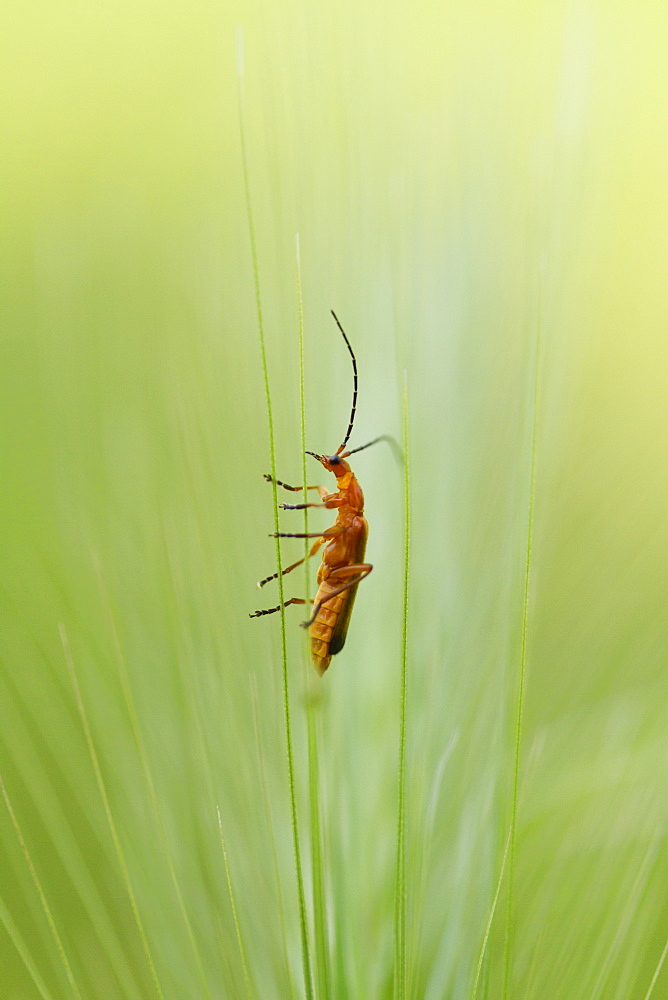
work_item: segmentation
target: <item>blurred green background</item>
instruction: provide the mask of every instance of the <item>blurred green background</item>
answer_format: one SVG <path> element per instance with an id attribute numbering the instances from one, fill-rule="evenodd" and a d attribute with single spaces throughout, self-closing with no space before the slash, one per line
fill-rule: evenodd
<path id="1" fill-rule="evenodd" d="M 248 612 L 277 602 L 254 583 L 274 570 L 268 439 L 239 139 L 235 32 L 245 28 L 245 120 L 280 477 L 298 483 L 301 475 L 295 234 L 300 233 L 305 326 L 307 438 L 316 452 L 337 448 L 349 417 L 350 363 L 328 313 L 335 307 L 357 352 L 361 388 L 353 446 L 385 432 L 400 437 L 403 370 L 409 394 L 412 537 L 408 670 L 408 961 L 411 997 L 469 998 L 510 822 L 537 344 L 540 330 L 536 484 L 509 997 L 645 999 L 668 934 L 668 738 L 666 730 L 668 259 L 667 11 L 656 4 L 582 2 L 435 4 L 136 2 L 47 4 L 27 1 L 2 14 L 2 258 L 0 770 L 9 801 L 71 969 L 73 989 L 6 803 L 0 803 L 0 998 L 144 998 L 158 995 L 127 890 L 130 883 L 163 996 L 237 998 L 245 991 L 215 810 L 220 810 L 252 985 L 257 997 L 303 996 L 284 743 L 279 616 L 250 622 Z M 309 899 L 305 703 L 314 700 L 320 739 L 320 780 L 333 993 L 337 1000 L 391 996 L 402 571 L 402 474 L 384 445 L 358 455 L 354 467 L 366 493 L 373 575 L 361 586 L 347 644 L 322 682 L 312 675 L 296 608 L 287 611 L 299 803 Z M 506 907 L 503 885 L 478 995 L 501 997 Z M 84 732 L 61 634 L 69 647 L 113 823 L 112 831 Z M 285 594 L 303 596 L 303 576 L 287 580 Z M 652 995 L 668 996 L 668 970 L 662 970 Z M 283 546 L 286 563 L 302 553 L 298 541 Z"/>

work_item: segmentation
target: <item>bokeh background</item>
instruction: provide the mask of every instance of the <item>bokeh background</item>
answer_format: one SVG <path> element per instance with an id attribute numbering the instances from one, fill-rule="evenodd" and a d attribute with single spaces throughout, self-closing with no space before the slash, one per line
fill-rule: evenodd
<path id="1" fill-rule="evenodd" d="M 278 616 L 250 622 L 248 612 L 276 601 L 254 583 L 274 570 L 268 434 L 243 183 L 237 83 L 237 26 L 244 26 L 244 117 L 280 475 L 288 483 L 301 477 L 295 233 L 301 244 L 308 443 L 316 452 L 336 449 L 349 418 L 350 362 L 328 313 L 335 307 L 358 354 L 360 394 L 353 446 L 385 432 L 400 438 L 403 371 L 408 388 L 412 525 L 409 613 L 407 815 L 409 995 L 429 1000 L 469 998 L 510 821 L 534 413 L 536 474 L 508 997 L 644 1000 L 668 937 L 668 739 L 666 724 L 668 260 L 668 11 L 655 4 L 586 2 L 434 4 L 299 2 L 29 2 L 3 12 L 2 239 L 0 769 L 7 799 L 0 805 L 0 998 L 240 997 L 246 989 L 229 898 L 216 809 L 220 812 L 253 995 L 303 996 L 286 765 Z M 288 653 L 307 896 L 310 901 L 305 711 L 317 715 L 332 992 L 318 985 L 316 996 L 385 998 L 391 995 L 402 584 L 402 471 L 382 444 L 354 463 L 367 497 L 373 575 L 361 586 L 347 644 L 322 682 L 311 675 L 297 608 L 288 608 Z M 478 996 L 502 996 L 507 900 L 503 881 Z M 651 995 L 668 996 L 668 971 L 661 971 Z M 304 578 L 294 573 L 285 590 L 303 597 Z M 285 542 L 284 561 L 300 557 L 300 542 Z"/>

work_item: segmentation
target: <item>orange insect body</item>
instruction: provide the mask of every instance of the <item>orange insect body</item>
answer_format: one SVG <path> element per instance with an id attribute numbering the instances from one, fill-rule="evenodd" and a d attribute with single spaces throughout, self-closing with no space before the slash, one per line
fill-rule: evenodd
<path id="1" fill-rule="evenodd" d="M 282 504 L 283 509 L 295 510 L 310 507 L 337 509 L 336 523 L 322 532 L 307 533 L 279 533 L 271 537 L 317 538 L 308 555 L 281 571 L 283 576 L 301 565 L 324 545 L 324 551 L 317 577 L 318 588 L 311 618 L 301 624 L 309 629 L 313 664 L 322 677 L 333 656 L 343 648 L 359 583 L 373 570 L 372 564 L 363 562 L 369 529 L 364 514 L 364 495 L 355 476 L 345 458 L 381 440 L 391 440 L 383 436 L 350 451 L 344 451 L 353 427 L 357 395 L 357 370 L 355 357 L 347 337 L 336 316 L 332 313 L 352 358 L 354 382 L 351 415 L 345 438 L 335 453 L 330 456 L 307 452 L 336 477 L 336 491 L 330 492 L 322 486 L 308 486 L 307 490 L 318 490 L 322 503 Z M 249 617 L 258 617 L 280 611 L 279 606 L 255 612 Z M 276 484 L 292 492 L 301 492 L 303 487 L 295 487 L 276 480 Z M 291 598 L 281 606 L 311 603 L 302 598 Z M 259 582 L 259 588 L 277 578 L 279 574 L 275 573 Z M 266 474 L 265 479 L 272 482 L 272 477 Z"/>
<path id="2" fill-rule="evenodd" d="M 324 456 L 319 459 L 325 468 L 337 477 L 337 492 L 323 497 L 324 506 L 337 509 L 336 524 L 323 535 L 326 545 L 317 576 L 318 589 L 315 599 L 315 618 L 309 626 L 312 660 L 319 674 L 323 675 L 331 660 L 344 646 L 353 606 L 360 580 L 371 571 L 371 565 L 363 563 L 368 533 L 368 523 L 363 515 L 364 497 L 356 477 L 345 460 L 334 456 L 339 461 L 333 463 Z M 341 587 L 351 575 L 354 579 L 342 592 Z"/>

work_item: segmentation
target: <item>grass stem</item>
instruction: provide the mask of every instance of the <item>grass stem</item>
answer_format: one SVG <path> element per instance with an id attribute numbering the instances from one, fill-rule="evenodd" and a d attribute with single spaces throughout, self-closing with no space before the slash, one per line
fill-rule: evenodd
<path id="1" fill-rule="evenodd" d="M 9 910 L 0 897 L 0 921 L 13 945 L 23 961 L 42 1000 L 54 1000 L 53 995 L 39 972 L 28 947 L 19 930 Z M 2 781 L 0 777 L 0 788 L 2 788 Z"/>
<path id="2" fill-rule="evenodd" d="M 164 995 L 161 987 L 132 884 L 126 857 L 119 836 L 95 747 L 77 676 L 65 626 L 61 623 L 59 627 L 61 640 L 77 703 L 86 742 L 116 853 L 131 907 L 157 994 L 164 1000 Z"/>
<path id="3" fill-rule="evenodd" d="M 668 940 L 667 940 L 655 970 L 644 1000 L 650 1000 L 653 993 L 656 982 L 660 973 L 668 952 Z"/>
<path id="4" fill-rule="evenodd" d="M 518 796 L 526 670 L 529 601 L 530 591 L 537 455 L 539 390 L 540 386 L 541 336 L 540 317 L 537 325 L 535 349 L 530 472 L 522 615 L 520 662 L 515 732 L 514 759 L 510 828 L 508 895 L 504 949 L 503 1000 L 507 1000 L 511 970 L 515 863 Z"/>
<path id="5" fill-rule="evenodd" d="M 306 695 L 309 775 L 310 828 L 313 892 L 314 937 L 317 975 L 318 995 L 323 1000 L 331 1000 L 331 980 L 325 888 L 323 869 L 322 833 L 320 822 L 320 783 L 317 714 L 319 701 Z M 299 385 L 302 474 L 304 502 L 308 501 L 307 484 L 305 392 L 304 333 L 300 243 L 299 234 L 295 236 L 299 338 Z M 312 540 L 305 537 L 304 583 L 306 596 L 310 593 L 309 551 Z M 304 533 L 308 535 L 308 509 L 304 507 Z M 312 672 L 311 664 L 307 664 L 307 671 Z"/>
<path id="6" fill-rule="evenodd" d="M 493 900 L 484 933 L 473 987 L 471 1000 L 476 1000 L 477 993 L 489 936 L 499 896 L 505 868 L 512 831 L 509 831 L 504 850 L 501 867 Z"/>
<path id="7" fill-rule="evenodd" d="M 406 739 L 407 677 L 408 604 L 409 586 L 410 526 L 410 494 L 408 428 L 408 396 L 406 372 L 404 371 L 402 406 L 404 468 L 404 550 L 403 605 L 401 648 L 399 743 L 398 784 L 398 807 L 396 861 L 395 916 L 395 1000 L 405 1000 L 407 979 L 406 966 L 406 879 L 405 838 L 405 773 Z"/>
<path id="8" fill-rule="evenodd" d="M 0 791 L 3 797 L 22 852 L 32 879 L 38 894 L 52 935 L 64 967 L 66 976 L 76 1000 L 83 1000 L 76 982 L 61 938 L 54 918 L 25 840 L 3 780 L 0 774 Z"/>
<path id="9" fill-rule="evenodd" d="M 310 952 L 296 803 L 296 790 L 290 707 L 286 628 L 280 538 L 276 537 L 276 557 L 280 606 L 284 720 L 290 797 L 294 858 L 299 910 L 304 981 L 307 1000 L 312 1000 L 313 992 Z M 257 249 L 253 216 L 244 121 L 243 60 L 243 37 L 240 31 L 237 41 L 237 59 L 240 135 L 245 196 L 255 292 L 260 351 L 266 402 L 273 498 L 275 534 L 279 533 L 278 497 L 276 479 L 275 438 L 263 318 Z"/>
<path id="10" fill-rule="evenodd" d="M 122 647 L 110 596 L 100 559 L 94 553 L 93 561 L 101 598 L 107 615 L 114 653 L 125 704 L 130 722 L 135 743 L 165 859 L 191 948 L 196 962 L 203 993 L 207 1000 L 211 1000 L 211 993 L 208 986 L 204 965 L 194 928 L 190 919 L 181 887 L 160 806 L 152 770 L 145 744 L 125 658 Z"/>
<path id="11" fill-rule="evenodd" d="M 254 1000 L 254 993 L 240 927 L 232 883 L 229 861 L 224 836 L 220 808 L 217 807 L 218 820 L 228 891 L 239 951 L 243 969 L 244 979 L 248 1000 Z"/>

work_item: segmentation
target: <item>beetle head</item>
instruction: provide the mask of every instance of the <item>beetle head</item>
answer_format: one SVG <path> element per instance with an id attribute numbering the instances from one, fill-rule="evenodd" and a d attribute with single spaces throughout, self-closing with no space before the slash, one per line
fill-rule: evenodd
<path id="1" fill-rule="evenodd" d="M 320 462 L 326 470 L 335 475 L 337 479 L 343 477 L 346 473 L 350 472 L 350 467 L 346 461 L 337 453 L 331 456 L 321 455 L 309 451 L 305 452 L 310 455 Z"/>

